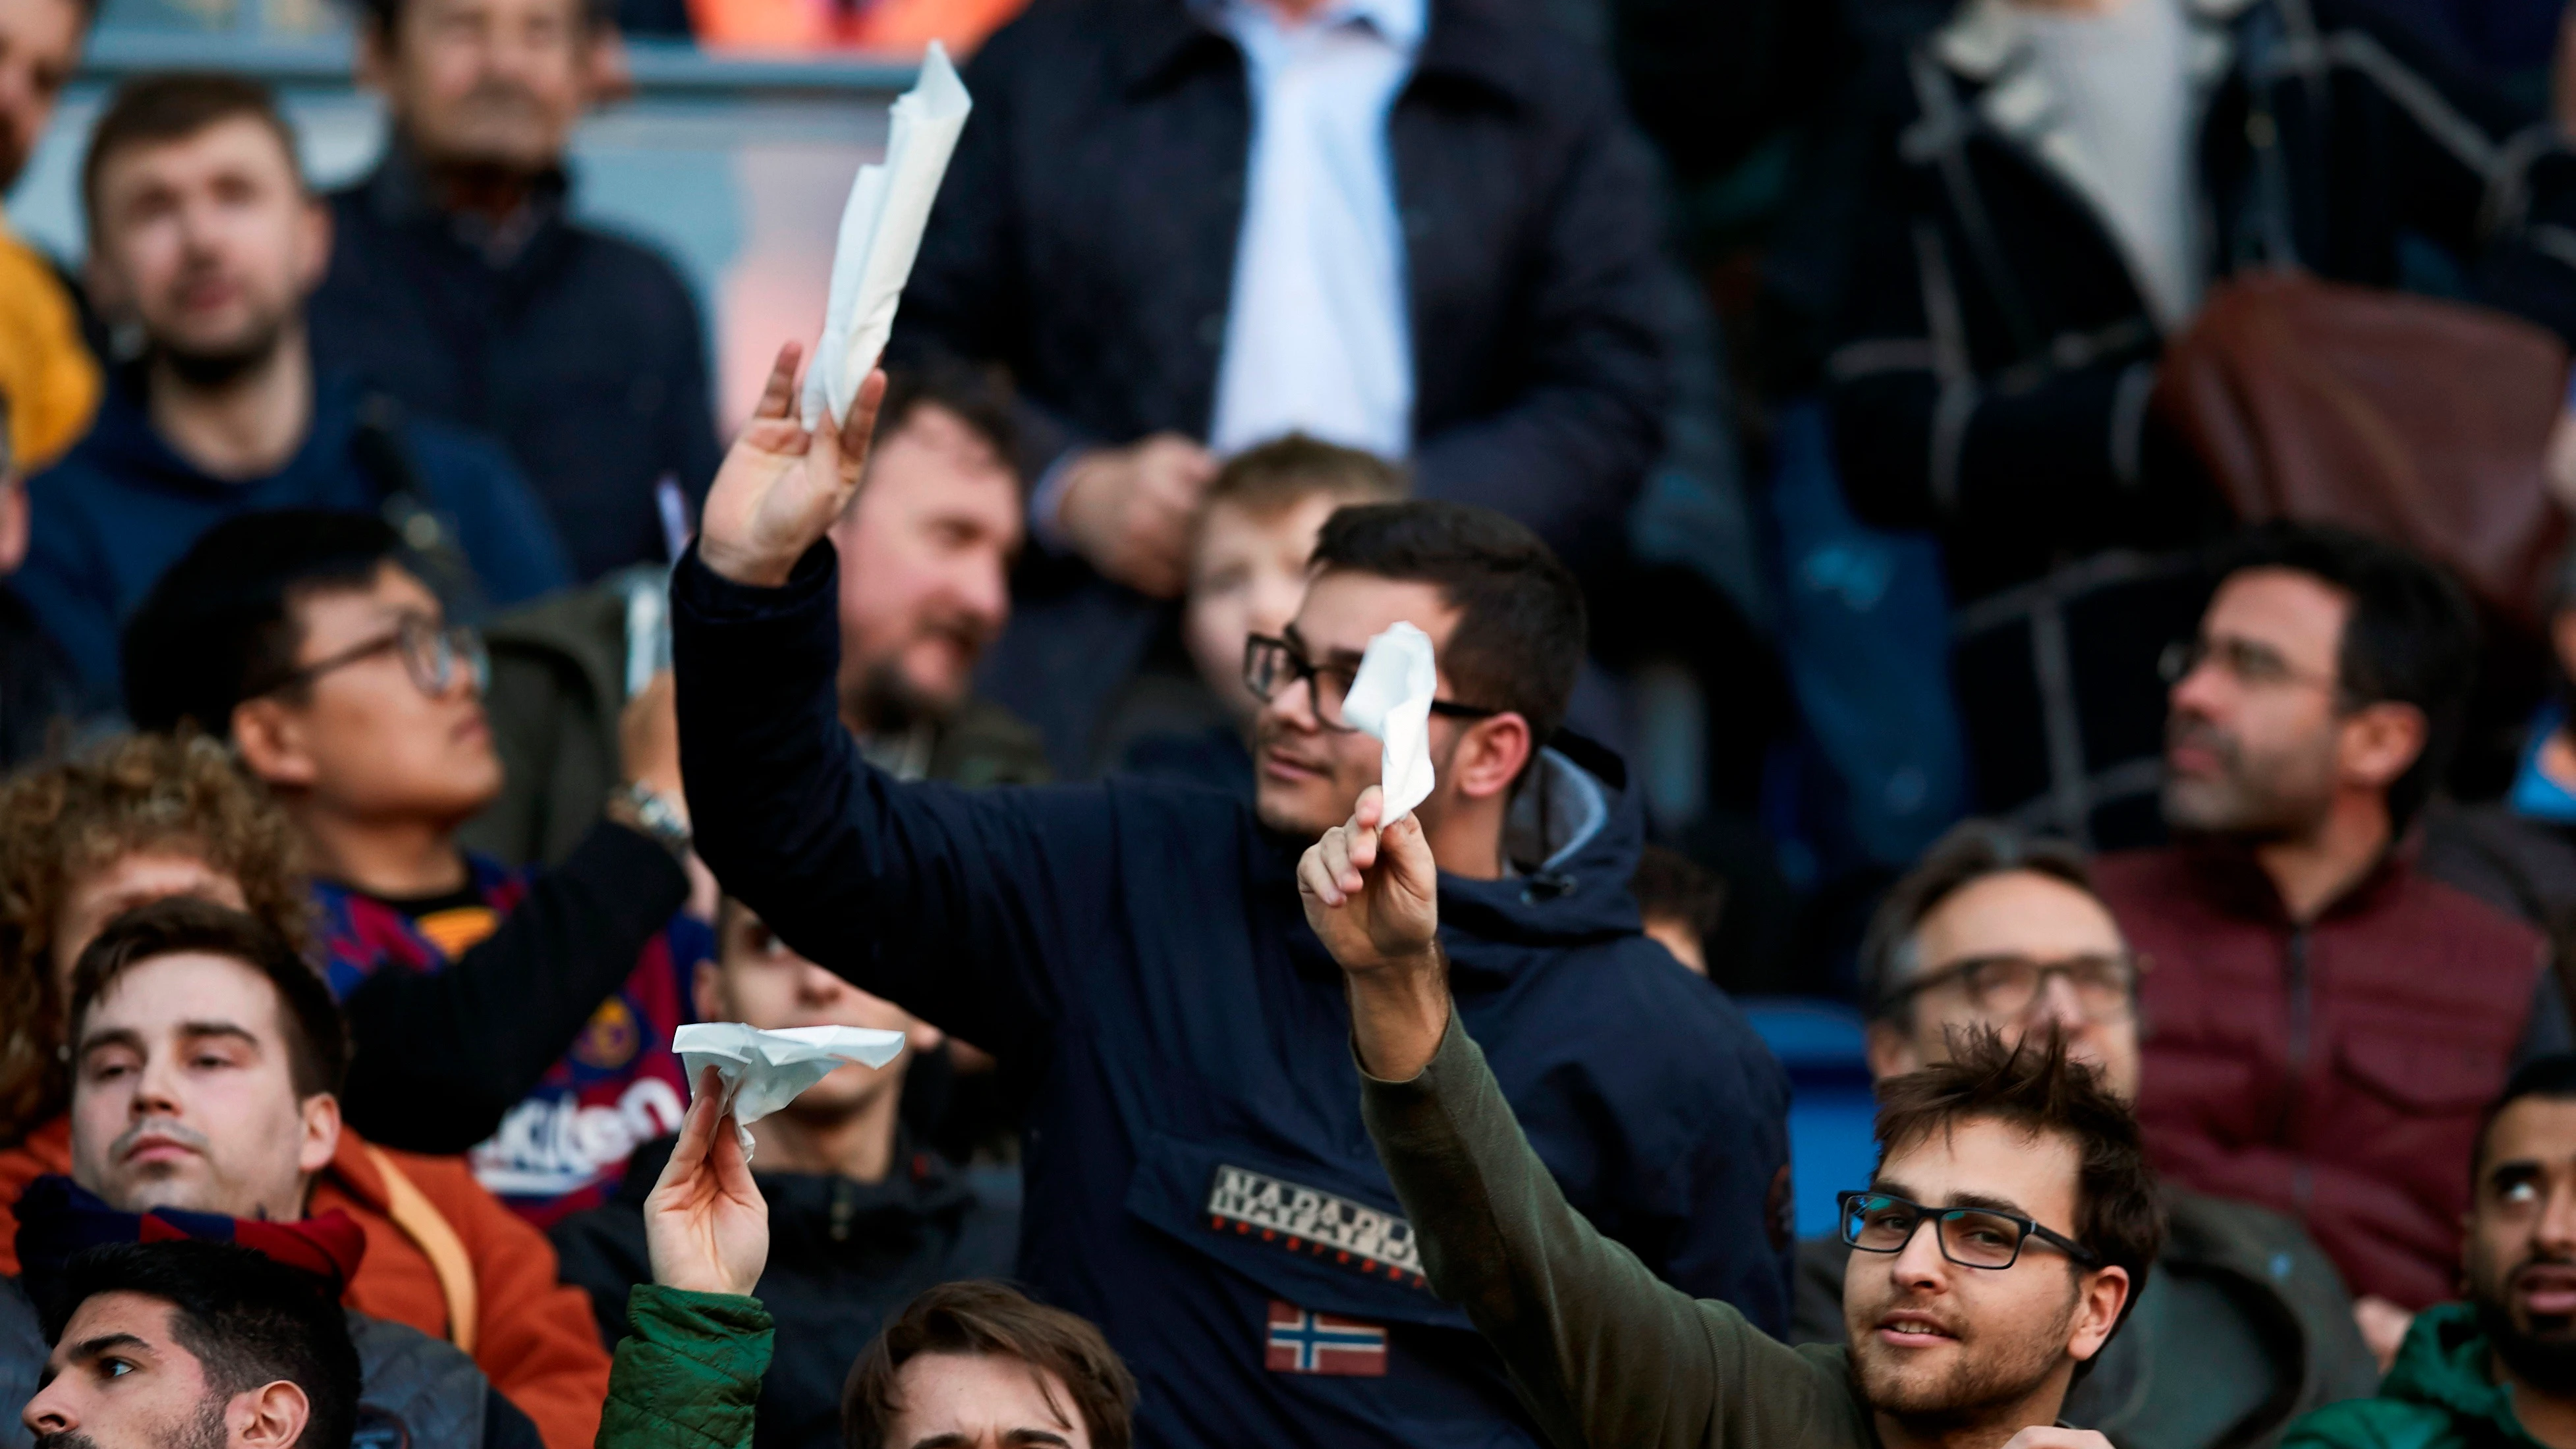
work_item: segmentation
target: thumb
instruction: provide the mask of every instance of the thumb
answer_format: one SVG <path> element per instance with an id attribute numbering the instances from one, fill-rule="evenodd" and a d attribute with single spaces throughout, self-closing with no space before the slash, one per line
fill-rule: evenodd
<path id="1" fill-rule="evenodd" d="M 1431 897 L 1437 890 L 1437 864 L 1417 815 L 1409 813 L 1392 825 L 1384 828 L 1379 836 L 1379 858 L 1393 880 L 1409 893 L 1425 898 Z"/>

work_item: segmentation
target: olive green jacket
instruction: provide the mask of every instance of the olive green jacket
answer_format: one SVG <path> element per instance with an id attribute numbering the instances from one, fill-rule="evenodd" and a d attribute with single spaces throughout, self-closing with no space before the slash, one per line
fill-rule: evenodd
<path id="1" fill-rule="evenodd" d="M 646 1284 L 631 1289 L 627 1306 L 631 1334 L 617 1346 L 595 1449 L 750 1449 L 761 1382 L 772 1357 L 773 1321 L 756 1298 L 693 1292 Z"/>

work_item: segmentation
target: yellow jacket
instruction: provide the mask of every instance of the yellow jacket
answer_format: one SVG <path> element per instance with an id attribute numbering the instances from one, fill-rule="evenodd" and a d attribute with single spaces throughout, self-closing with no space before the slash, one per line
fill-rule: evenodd
<path id="1" fill-rule="evenodd" d="M 0 395 L 9 407 L 11 455 L 19 472 L 34 472 L 54 461 L 86 433 L 101 395 L 101 371 L 81 337 L 74 303 L 46 258 L 8 230 L 0 216 Z"/>

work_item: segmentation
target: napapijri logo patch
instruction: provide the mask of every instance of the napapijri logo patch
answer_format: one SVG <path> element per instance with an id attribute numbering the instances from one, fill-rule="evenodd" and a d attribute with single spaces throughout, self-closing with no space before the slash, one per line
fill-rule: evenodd
<path id="1" fill-rule="evenodd" d="M 1265 1342 L 1265 1367 L 1273 1372 L 1338 1376 L 1384 1377 L 1388 1369 L 1387 1329 L 1363 1321 L 1309 1311 L 1275 1299 L 1269 1305 Z"/>
<path id="2" fill-rule="evenodd" d="M 1410 1224 L 1402 1218 L 1325 1192 L 1231 1165 L 1220 1165 L 1215 1172 L 1208 1210 L 1214 1230 L 1248 1236 L 1352 1268 L 1362 1274 L 1416 1287 L 1427 1287 Z"/>

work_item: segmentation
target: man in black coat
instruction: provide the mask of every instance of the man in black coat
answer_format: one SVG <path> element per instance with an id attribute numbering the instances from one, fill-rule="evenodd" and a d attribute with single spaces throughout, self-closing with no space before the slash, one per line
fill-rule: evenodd
<path id="1" fill-rule="evenodd" d="M 416 412 L 497 435 L 548 508 L 581 580 L 639 561 L 666 561 L 688 502 L 701 495 L 719 456 L 707 376 L 705 339 L 694 299 L 673 264 L 643 244 L 572 222 L 564 153 L 572 127 L 592 98 L 612 29 L 585 0 L 368 0 L 359 27 L 360 78 L 385 99 L 393 128 L 384 159 L 368 177 L 330 197 L 335 235 L 330 269 L 309 307 L 315 353 L 328 365 L 351 369 Z"/>
<path id="2" fill-rule="evenodd" d="M 1413 463 L 1418 495 L 1492 506 L 1531 527 L 1582 574 L 1614 552 L 1624 510 L 1658 449 L 1667 388 L 1661 219 L 1652 165 L 1596 52 L 1508 0 L 1231 0 L 1042 0 L 979 51 L 965 77 L 976 99 L 907 290 L 893 345 L 1006 363 L 1023 390 L 1022 440 L 1035 540 L 1015 582 L 1016 620 L 985 670 L 996 698 L 1047 730 L 1059 772 L 1083 770 L 1103 699 L 1123 683 L 1181 585 L 1188 525 L 1216 458 L 1294 429 Z"/>

